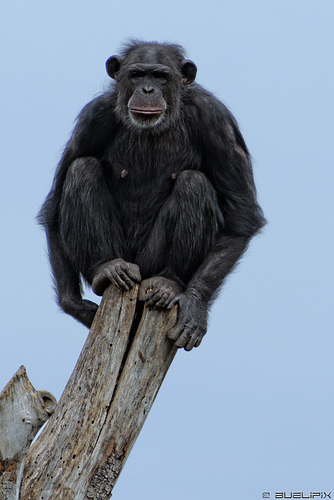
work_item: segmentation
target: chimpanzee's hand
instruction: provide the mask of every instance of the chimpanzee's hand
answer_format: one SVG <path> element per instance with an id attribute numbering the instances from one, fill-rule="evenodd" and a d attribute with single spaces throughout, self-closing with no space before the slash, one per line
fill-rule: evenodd
<path id="1" fill-rule="evenodd" d="M 175 345 L 180 348 L 184 347 L 185 351 L 189 351 L 194 347 L 198 347 L 200 344 L 207 330 L 208 310 L 207 303 L 203 299 L 192 292 L 188 292 L 186 291 L 175 298 L 167 308 L 171 308 L 175 303 L 179 303 L 179 311 L 178 320 L 175 329 L 173 330 L 167 335 L 170 339 L 175 341 Z"/>
<path id="2" fill-rule="evenodd" d="M 137 283 L 141 282 L 141 277 L 139 267 L 135 264 L 126 262 L 122 259 L 118 258 L 102 264 L 97 270 L 92 281 L 92 287 L 94 292 L 98 295 L 102 296 L 104 291 L 111 283 L 117 287 L 125 290 L 129 290 Z"/>
<path id="3" fill-rule="evenodd" d="M 181 289 L 177 283 L 171 280 L 161 276 L 154 276 L 147 279 L 142 282 L 139 289 L 138 299 L 145 302 L 147 306 L 163 307 L 167 307 L 176 296 L 180 294 Z"/>

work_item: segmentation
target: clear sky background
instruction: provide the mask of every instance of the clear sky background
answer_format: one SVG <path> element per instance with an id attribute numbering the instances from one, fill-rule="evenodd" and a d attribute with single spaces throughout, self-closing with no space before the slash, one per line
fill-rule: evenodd
<path id="1" fill-rule="evenodd" d="M 0 8 L 1 209 L 1 293 L 0 390 L 23 363 L 35 388 L 50 390 L 58 400 L 74 367 L 88 330 L 58 310 L 54 301 L 44 235 L 34 219 L 51 185 L 54 170 L 78 113 L 85 104 L 109 84 L 103 63 L 130 37 L 181 43 L 198 66 L 197 81 L 216 94 L 235 114 L 254 160 L 254 170 L 260 201 L 269 222 L 262 234 L 254 239 L 245 257 L 228 281 L 212 309 L 209 330 L 201 346 L 189 353 L 179 350 L 113 493 L 114 500 L 261 500 L 263 492 L 294 491 L 334 491 L 334 379 L 333 228 L 334 4 L 333 0 L 229 1 L 225 0 L 111 1 L 101 0 L 1 1 Z"/>

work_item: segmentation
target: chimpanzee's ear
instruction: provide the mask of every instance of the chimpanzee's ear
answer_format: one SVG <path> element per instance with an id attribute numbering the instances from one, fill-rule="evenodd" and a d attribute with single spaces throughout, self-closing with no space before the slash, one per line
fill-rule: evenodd
<path id="1" fill-rule="evenodd" d="M 118 73 L 119 72 L 122 60 L 119 56 L 111 56 L 106 62 L 106 69 L 109 76 L 117 81 Z"/>
<path id="2" fill-rule="evenodd" d="M 184 60 L 182 64 L 181 70 L 182 76 L 182 81 L 186 86 L 194 81 L 196 77 L 197 69 L 196 65 L 190 60 Z"/>

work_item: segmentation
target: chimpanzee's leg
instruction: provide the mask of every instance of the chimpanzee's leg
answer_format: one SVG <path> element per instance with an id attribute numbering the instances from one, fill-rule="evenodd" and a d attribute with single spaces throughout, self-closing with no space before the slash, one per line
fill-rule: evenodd
<path id="1" fill-rule="evenodd" d="M 107 185 L 102 166 L 97 159 L 88 157 L 75 160 L 68 169 L 59 202 L 56 206 L 51 192 L 42 210 L 40 220 L 46 228 L 48 239 L 50 261 L 53 271 L 59 303 L 63 310 L 90 328 L 98 306 L 91 301 L 82 299 L 80 273 L 90 283 L 103 262 L 108 274 L 107 286 L 115 277 L 115 284 L 129 288 L 141 279 L 138 266 L 123 261 L 121 257 L 126 258 L 127 254 L 124 234 L 120 223 L 117 209 L 110 195 L 110 189 Z"/>
<path id="2" fill-rule="evenodd" d="M 59 225 L 61 241 L 68 257 L 83 275 L 87 281 L 91 282 L 97 268 L 100 264 L 118 257 L 126 258 L 126 245 L 123 230 L 119 221 L 118 212 L 112 198 L 105 178 L 103 169 L 99 161 L 91 156 L 75 160 L 69 168 L 67 174 L 63 189 L 59 212 Z"/>
<path id="3" fill-rule="evenodd" d="M 172 281 L 169 284 L 158 278 L 148 279 L 142 283 L 140 293 L 141 299 L 160 306 L 167 306 L 180 291 L 178 287 L 174 287 L 171 283 L 177 283 L 183 290 L 191 278 L 213 246 L 224 225 L 223 216 L 218 205 L 216 192 L 208 179 L 202 172 L 187 170 L 179 174 L 176 179 L 173 191 L 159 212 L 154 224 L 146 245 L 137 255 L 136 262 L 139 266 L 143 277 L 162 276 Z"/>
<path id="4" fill-rule="evenodd" d="M 120 256 L 123 244 L 122 233 L 112 202 L 108 194 L 102 168 L 99 162 L 93 158 L 81 158 L 74 161 L 67 170 L 61 193 L 57 194 L 55 190 L 51 191 L 39 215 L 39 220 L 45 227 L 47 235 L 50 261 L 53 272 L 59 303 L 63 310 L 90 328 L 98 305 L 88 300 L 83 300 L 81 292 L 81 272 L 87 281 L 91 281 L 94 271 L 99 264 L 116 256 Z"/>

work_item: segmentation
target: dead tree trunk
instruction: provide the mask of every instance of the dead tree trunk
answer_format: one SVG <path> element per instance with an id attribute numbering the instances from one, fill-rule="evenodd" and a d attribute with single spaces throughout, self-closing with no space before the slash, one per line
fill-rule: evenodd
<path id="1" fill-rule="evenodd" d="M 37 432 L 48 419 L 53 412 L 57 403 L 54 397 L 49 393 L 45 391 L 36 391 L 29 380 L 25 369 L 22 365 L 4 389 L 0 395 L 0 500 L 14 500 L 19 499 L 19 494 L 23 473 L 23 469 L 27 452 Z"/>
<path id="2" fill-rule="evenodd" d="M 89 499 L 100 500 L 110 498 L 113 487 L 146 418 L 177 349 L 166 337 L 166 332 L 176 324 L 176 307 L 171 311 L 158 311 L 145 308 L 138 327 L 133 334 L 138 287 L 128 292 L 122 292 L 110 286 L 106 291 L 79 359 L 54 414 L 41 434 L 29 451 L 24 475 L 21 499 L 26 500 L 56 499 L 79 500 Z"/>

